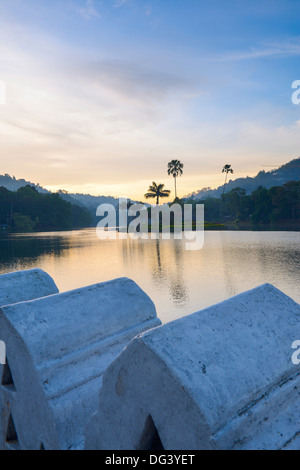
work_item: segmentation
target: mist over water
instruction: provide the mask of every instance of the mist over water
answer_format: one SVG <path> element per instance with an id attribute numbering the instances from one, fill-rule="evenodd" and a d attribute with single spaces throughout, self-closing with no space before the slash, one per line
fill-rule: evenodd
<path id="1" fill-rule="evenodd" d="M 300 232 L 205 232 L 205 241 L 203 249 L 196 251 L 187 251 L 183 240 L 98 240 L 95 229 L 87 229 L 79 231 L 14 235 L 0 239 L 0 273 L 36 267 L 43 269 L 53 277 L 60 291 L 64 291 L 125 276 L 135 280 L 154 302 L 159 316 L 164 323 L 194 312 L 264 283 L 269 282 L 300 303 L 299 283 L 300 279 Z"/>

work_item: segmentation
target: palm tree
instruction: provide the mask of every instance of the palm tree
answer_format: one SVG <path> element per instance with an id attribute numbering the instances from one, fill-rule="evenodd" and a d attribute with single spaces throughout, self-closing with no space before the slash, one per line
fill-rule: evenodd
<path id="1" fill-rule="evenodd" d="M 225 181 L 224 185 L 223 194 L 224 195 L 227 182 L 228 175 L 229 173 L 233 174 L 234 172 L 232 168 L 231 169 L 231 165 L 227 164 L 223 167 L 222 173 L 226 173 Z"/>
<path id="2" fill-rule="evenodd" d="M 145 198 L 148 199 L 152 198 L 156 198 L 157 204 L 158 206 L 159 202 L 159 198 L 164 198 L 169 197 L 171 191 L 164 189 L 165 184 L 156 184 L 154 181 L 151 186 L 150 184 L 148 191 L 145 195 Z"/>
<path id="3" fill-rule="evenodd" d="M 177 177 L 182 175 L 183 173 L 183 169 L 184 165 L 179 160 L 175 160 L 175 159 L 168 163 L 168 175 L 172 175 L 174 177 L 175 187 L 175 199 L 177 199 L 177 190 L 176 179 Z"/>

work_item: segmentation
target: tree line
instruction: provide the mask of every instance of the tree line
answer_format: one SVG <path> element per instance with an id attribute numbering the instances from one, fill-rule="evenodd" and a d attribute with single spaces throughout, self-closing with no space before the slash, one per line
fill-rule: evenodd
<path id="1" fill-rule="evenodd" d="M 179 160 L 173 160 L 168 163 L 167 172 L 169 176 L 173 176 L 175 187 L 175 198 L 173 202 L 169 204 L 178 203 L 183 205 L 188 203 L 193 205 L 200 204 L 205 204 L 205 220 L 208 222 L 224 224 L 233 222 L 252 226 L 259 225 L 270 226 L 287 222 L 295 223 L 300 221 L 300 182 L 294 181 L 287 182 L 281 186 L 275 186 L 269 189 L 260 186 L 250 194 L 246 194 L 246 190 L 240 187 L 237 187 L 226 193 L 226 187 L 228 180 L 228 175 L 234 173 L 230 164 L 226 164 L 222 169 L 222 173 L 225 174 L 225 178 L 222 195 L 218 198 L 208 197 L 195 201 L 194 199 L 186 200 L 180 200 L 177 196 L 177 178 L 183 174 L 184 164 Z M 145 195 L 146 199 L 156 199 L 156 204 L 159 204 L 161 198 L 169 198 L 172 191 L 165 189 L 164 184 L 153 183 L 149 187 L 148 191 Z"/>
<path id="2" fill-rule="evenodd" d="M 0 187 L 0 223 L 2 227 L 15 232 L 25 232 L 55 230 L 67 230 L 91 226 L 92 223 L 91 216 L 88 210 L 80 206 L 74 205 L 62 199 L 58 193 L 43 194 L 39 193 L 34 187 L 27 185 L 14 192 L 10 191 L 3 187 Z"/>
<path id="3" fill-rule="evenodd" d="M 281 186 L 275 186 L 269 189 L 260 186 L 248 196 L 244 188 L 237 187 L 224 194 L 219 198 L 207 198 L 200 200 L 196 202 L 205 205 L 205 220 L 213 222 L 221 222 L 232 221 L 238 223 L 248 222 L 252 225 L 268 225 L 279 224 L 283 222 L 293 222 L 300 221 L 300 182 L 291 181 Z M 186 203 L 197 204 L 192 200 L 186 201 Z"/>
<path id="4" fill-rule="evenodd" d="M 250 194 L 246 194 L 246 190 L 240 187 L 235 188 L 230 191 L 225 192 L 228 174 L 233 172 L 231 165 L 225 165 L 222 171 L 225 175 L 225 180 L 223 194 L 218 198 L 208 197 L 198 200 L 182 200 L 177 197 L 177 178 L 183 174 L 183 164 L 178 160 L 172 160 L 168 165 L 168 174 L 174 178 L 175 190 L 175 202 L 183 205 L 188 203 L 192 205 L 205 204 L 205 221 L 211 223 L 227 224 L 238 223 L 248 225 L 259 225 L 270 226 L 287 222 L 300 223 L 300 182 L 291 181 L 281 186 L 275 186 L 269 189 L 260 186 Z M 0 186 L 0 228 L 18 232 L 25 232 L 55 230 L 67 230 L 92 226 L 96 224 L 89 210 L 84 207 L 73 204 L 65 200 L 57 193 L 42 194 L 33 187 L 28 185 L 13 192 Z M 153 182 L 145 195 L 146 199 L 154 198 L 159 205 L 160 198 L 166 198 L 170 196 L 171 191 L 165 189 L 163 184 L 157 184 Z"/>

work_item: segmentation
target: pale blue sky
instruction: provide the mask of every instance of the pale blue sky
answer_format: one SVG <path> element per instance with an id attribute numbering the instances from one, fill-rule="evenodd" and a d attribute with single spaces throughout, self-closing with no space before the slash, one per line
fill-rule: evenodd
<path id="1" fill-rule="evenodd" d="M 62 188 L 75 191 L 128 196 L 141 199 L 151 181 L 163 182 L 172 190 L 173 183 L 166 173 L 167 161 L 177 157 L 185 163 L 185 173 L 179 184 L 179 193 L 183 195 L 206 186 L 222 184 L 223 176 L 220 172 L 224 163 L 231 163 L 237 176 L 253 175 L 268 165 L 278 165 L 299 156 L 300 107 L 291 103 L 292 81 L 300 79 L 299 61 L 300 57 L 300 2 L 293 0 L 264 0 L 248 2 L 241 0 L 71 0 L 0 0 L 0 79 L 7 85 L 7 105 L 0 105 L 0 120 L 2 171 L 37 182 L 51 189 Z"/>

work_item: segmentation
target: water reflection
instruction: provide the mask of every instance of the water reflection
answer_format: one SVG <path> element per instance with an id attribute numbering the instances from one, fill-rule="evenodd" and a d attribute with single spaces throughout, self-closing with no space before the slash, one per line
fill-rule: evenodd
<path id="1" fill-rule="evenodd" d="M 155 240 L 155 248 L 153 260 L 152 276 L 154 284 L 159 285 L 163 282 L 168 284 L 170 296 L 171 300 L 178 306 L 183 306 L 187 304 L 189 298 L 187 289 L 185 285 L 183 270 L 183 250 L 182 243 L 178 240 L 173 239 L 167 242 L 160 239 Z M 166 257 L 168 257 L 168 261 L 166 261 Z M 164 242 L 164 246 L 160 246 L 163 244 Z"/>
<path id="2" fill-rule="evenodd" d="M 39 238 L 14 237 L 0 240 L 0 264 L 2 272 L 7 269 L 9 269 L 13 266 L 27 266 L 35 265 L 41 257 L 46 255 L 61 256 L 62 252 L 69 249 L 69 243 L 62 244 L 61 239 L 57 237 L 40 239 Z"/>
<path id="3" fill-rule="evenodd" d="M 176 305 L 182 306 L 186 305 L 189 299 L 188 291 L 185 285 L 183 270 L 183 248 L 180 240 L 143 240 L 138 241 L 129 239 L 121 242 L 122 250 L 122 257 L 123 261 L 126 266 L 140 266 L 141 273 L 149 266 L 151 270 L 152 283 L 159 291 L 162 286 L 167 287 L 172 301 Z"/>
<path id="4" fill-rule="evenodd" d="M 184 280 L 184 251 L 182 243 L 180 240 L 173 240 L 172 246 L 174 251 L 173 257 L 174 265 L 174 271 L 171 277 L 171 281 L 170 292 L 173 299 L 175 303 L 182 307 L 188 304 L 189 300 L 188 290 Z"/>
<path id="5" fill-rule="evenodd" d="M 98 240 L 94 228 L 82 231 L 24 235 L 0 239 L 0 273 L 21 269 L 39 267 L 48 272 L 55 280 L 60 290 L 63 291 L 123 276 L 129 277 L 136 281 L 152 298 L 163 321 L 168 321 L 193 312 L 263 283 L 270 282 L 300 303 L 299 283 L 300 279 L 300 232 L 206 232 L 204 248 L 198 251 L 186 251 L 182 240 Z"/>

